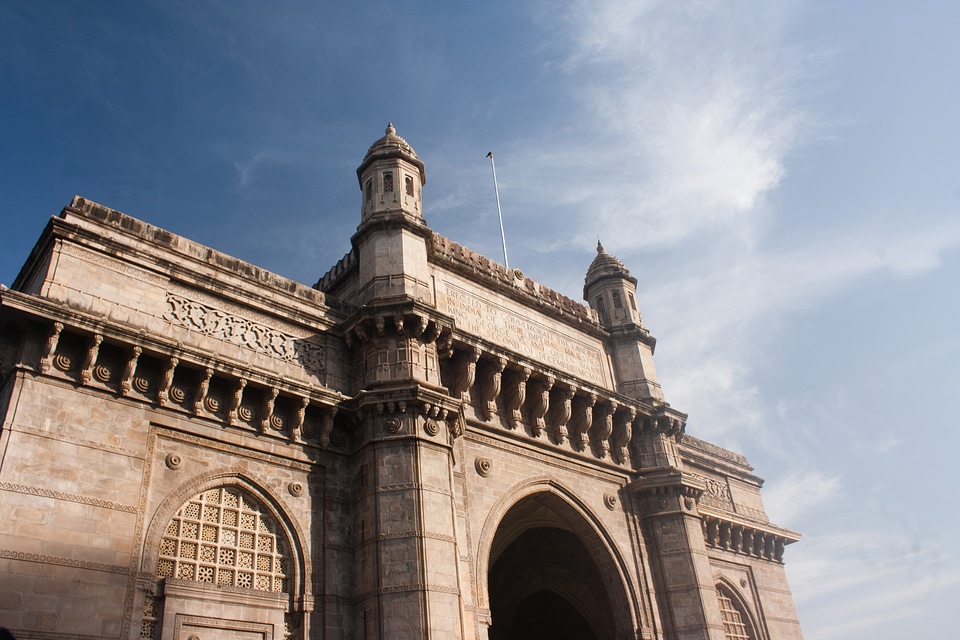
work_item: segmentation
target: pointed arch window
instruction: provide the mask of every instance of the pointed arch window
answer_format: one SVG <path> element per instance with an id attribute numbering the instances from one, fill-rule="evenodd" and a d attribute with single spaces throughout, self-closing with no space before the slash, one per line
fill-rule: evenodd
<path id="1" fill-rule="evenodd" d="M 414 185 L 412 177 L 408 176 L 405 176 L 405 191 L 406 195 L 410 196 L 414 196 Z"/>
<path id="2" fill-rule="evenodd" d="M 612 294 L 614 306 L 617 309 L 622 309 L 623 307 L 621 296 L 619 291 L 615 290 L 611 292 Z"/>
<path id="3" fill-rule="evenodd" d="M 717 596 L 726 640 L 755 640 L 749 625 L 749 618 L 736 597 L 723 586 L 717 584 Z"/>
<path id="4" fill-rule="evenodd" d="M 383 189 L 384 193 L 389 193 L 394 191 L 394 187 L 393 172 L 385 172 L 383 175 Z"/>
<path id="5" fill-rule="evenodd" d="M 221 487 L 202 492 L 188 501 L 169 522 L 160 543 L 157 578 L 171 577 L 215 584 L 219 586 L 236 587 L 285 594 L 288 590 L 288 559 L 280 528 L 273 517 L 258 501 L 242 490 L 235 487 Z"/>

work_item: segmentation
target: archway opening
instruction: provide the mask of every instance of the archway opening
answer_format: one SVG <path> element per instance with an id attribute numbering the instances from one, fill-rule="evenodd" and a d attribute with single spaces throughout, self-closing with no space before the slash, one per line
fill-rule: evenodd
<path id="1" fill-rule="evenodd" d="M 489 630 L 489 640 L 596 640 L 615 637 L 615 620 L 605 580 L 597 559 L 603 555 L 597 537 L 580 515 L 556 495 L 544 492 L 532 495 L 518 502 L 503 518 L 494 537 L 489 565 L 488 584 L 492 624 Z"/>

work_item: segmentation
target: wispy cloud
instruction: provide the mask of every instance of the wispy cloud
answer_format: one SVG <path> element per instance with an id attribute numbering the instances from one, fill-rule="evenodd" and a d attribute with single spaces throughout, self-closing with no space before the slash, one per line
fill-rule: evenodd
<path id="1" fill-rule="evenodd" d="M 768 513 L 774 521 L 786 526 L 795 526 L 799 518 L 808 511 L 836 497 L 841 490 L 842 484 L 840 478 L 817 471 L 794 472 L 779 478 L 773 483 L 767 485 L 764 490 L 765 501 L 768 505 Z"/>
<path id="2" fill-rule="evenodd" d="M 697 425 L 707 437 L 723 437 L 731 430 L 749 431 L 757 426 L 754 421 L 742 419 L 760 410 L 751 404 L 750 373 L 783 322 L 795 314 L 812 310 L 869 276 L 886 272 L 896 278 L 915 277 L 940 265 L 944 253 L 960 246 L 960 223 L 947 223 L 920 229 L 891 228 L 852 232 L 813 242 L 800 241 L 799 245 L 782 251 L 751 251 L 742 257 L 708 255 L 697 259 L 702 263 L 688 275 L 646 290 L 641 298 L 655 313 L 662 330 L 657 333 L 670 350 L 670 358 L 661 369 L 669 376 L 671 397 L 698 417 Z"/>
<path id="3" fill-rule="evenodd" d="M 598 233 L 616 239 L 615 250 L 677 242 L 716 228 L 756 218 L 763 196 L 778 185 L 784 174 L 784 157 L 794 148 L 805 125 L 805 116 L 792 100 L 793 82 L 802 71 L 778 41 L 789 4 L 771 11 L 767 2 L 740 2 L 736 11 L 722 3 L 685 2 L 575 1 L 564 12 L 544 11 L 542 18 L 567 45 L 558 55 L 565 82 L 582 110 L 570 121 L 559 124 L 521 164 L 529 173 L 524 183 L 544 186 L 533 198 L 576 205 L 569 210 L 576 234 L 564 234 L 568 242 L 578 243 Z M 560 187 L 549 176 L 574 176 Z"/>
<path id="4" fill-rule="evenodd" d="M 790 576 L 797 605 L 804 613 L 805 635 L 822 639 L 843 638 L 854 632 L 873 630 L 877 636 L 889 631 L 889 624 L 919 615 L 935 606 L 942 606 L 954 598 L 960 584 L 960 573 L 953 558 L 946 557 L 938 545 L 928 540 L 919 529 L 911 529 L 892 519 L 876 530 L 843 526 L 844 532 L 808 538 L 795 549 L 791 548 Z"/>

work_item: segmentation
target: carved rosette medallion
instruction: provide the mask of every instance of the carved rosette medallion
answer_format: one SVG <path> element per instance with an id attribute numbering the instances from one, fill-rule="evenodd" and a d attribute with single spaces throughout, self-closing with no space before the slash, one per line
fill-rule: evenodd
<path id="1" fill-rule="evenodd" d="M 617 498 L 614 494 L 606 493 L 603 498 L 604 504 L 608 509 L 612 511 L 616 508 Z"/>
<path id="2" fill-rule="evenodd" d="M 666 509 L 669 505 L 669 501 L 666 497 L 662 497 L 658 499 L 656 504 L 658 509 L 662 510 Z"/>
<path id="3" fill-rule="evenodd" d="M 296 482 L 291 482 L 288 486 L 288 491 L 292 497 L 299 497 L 303 494 L 304 488 L 302 483 Z"/>
<path id="4" fill-rule="evenodd" d="M 385 428 L 387 432 L 392 433 L 396 433 L 400 431 L 402 424 L 399 418 L 395 417 L 390 417 L 385 420 Z"/>
<path id="5" fill-rule="evenodd" d="M 346 440 L 343 431 L 340 429 L 334 429 L 330 436 L 330 443 L 335 446 L 340 446 L 344 445 Z"/>
<path id="6" fill-rule="evenodd" d="M 74 367 L 74 363 L 71 357 L 68 355 L 60 353 L 56 355 L 53 361 L 54 367 L 64 372 L 69 372 Z"/>
<path id="7" fill-rule="evenodd" d="M 134 376 L 132 383 L 133 388 L 139 392 L 139 393 L 146 394 L 150 392 L 153 385 L 152 380 L 149 378 L 141 376 Z"/>
<path id="8" fill-rule="evenodd" d="M 92 374 L 94 379 L 104 384 L 109 383 L 112 377 L 113 377 L 112 372 L 108 367 L 102 364 L 97 364 L 93 369 Z"/>
<path id="9" fill-rule="evenodd" d="M 165 463 L 168 468 L 175 471 L 180 469 L 183 463 L 182 459 L 180 455 L 175 453 L 168 453 L 165 458 Z"/>
<path id="10" fill-rule="evenodd" d="M 242 404 L 237 411 L 237 415 L 240 420 L 248 423 L 252 421 L 254 417 L 253 409 L 247 404 Z"/>
<path id="11" fill-rule="evenodd" d="M 430 419 L 426 419 L 424 426 L 424 431 L 430 436 L 436 436 L 440 431 L 440 427 L 436 420 Z"/>
<path id="12" fill-rule="evenodd" d="M 283 416 L 278 414 L 272 414 L 270 418 L 270 427 L 277 431 L 282 431 L 285 426 L 285 420 Z"/>
<path id="13" fill-rule="evenodd" d="M 182 386 L 176 385 L 170 388 L 169 394 L 169 398 L 174 402 L 178 404 L 182 404 L 186 398 L 186 391 Z"/>
<path id="14" fill-rule="evenodd" d="M 482 477 L 488 477 L 492 475 L 493 471 L 493 463 L 489 458 L 479 457 L 475 461 L 475 468 L 478 474 Z"/>
<path id="15" fill-rule="evenodd" d="M 209 395 L 204 399 L 204 408 L 209 412 L 215 414 L 219 412 L 222 407 L 221 401 L 218 397 Z"/>

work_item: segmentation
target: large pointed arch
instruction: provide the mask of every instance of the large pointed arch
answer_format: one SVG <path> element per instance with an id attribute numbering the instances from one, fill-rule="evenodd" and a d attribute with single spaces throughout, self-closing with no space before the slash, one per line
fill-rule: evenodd
<path id="1" fill-rule="evenodd" d="M 597 516 L 574 492 L 551 477 L 539 476 L 520 482 L 504 494 L 491 509 L 481 530 L 476 559 L 476 589 L 481 610 L 489 613 L 491 609 L 490 572 L 497 560 L 515 543 L 524 544 L 522 537 L 534 531 L 551 535 L 559 541 L 563 538 L 586 555 L 595 568 L 609 606 L 607 610 L 611 619 L 609 632 L 616 637 L 628 637 L 642 626 L 640 602 L 623 558 Z M 550 592 L 571 602 L 576 600 L 576 594 L 564 591 L 563 586 L 551 585 Z M 576 608 L 588 621 L 596 612 L 584 611 L 582 606 Z M 549 530 L 562 533 L 548 534 Z"/>

